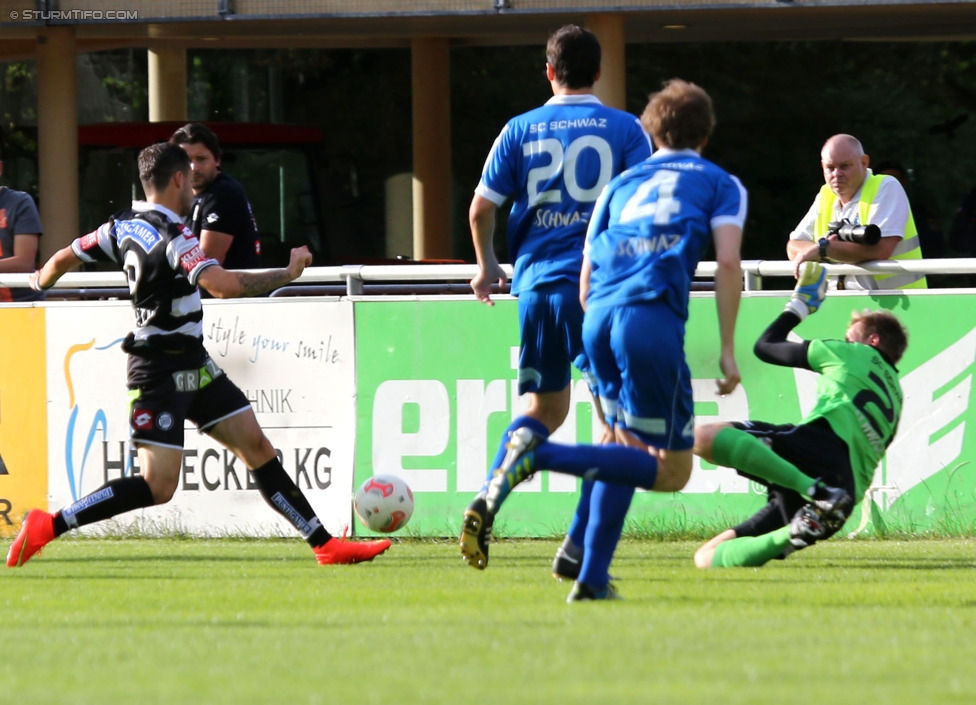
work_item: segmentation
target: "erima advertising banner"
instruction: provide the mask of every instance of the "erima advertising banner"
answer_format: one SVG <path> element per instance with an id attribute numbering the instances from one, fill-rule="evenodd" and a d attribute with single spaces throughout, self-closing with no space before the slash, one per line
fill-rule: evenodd
<path id="1" fill-rule="evenodd" d="M 414 489 L 417 505 L 410 527 L 417 534 L 456 535 L 464 507 L 480 488 L 504 428 L 523 408 L 515 390 L 518 331 L 516 302 L 502 299 L 493 308 L 470 300 L 368 301 L 356 304 L 358 423 L 356 481 L 378 472 L 401 475 Z M 837 293 L 795 330 L 793 336 L 843 339 L 852 311 L 868 308 L 892 310 L 910 330 L 909 349 L 898 367 L 905 396 L 899 432 L 878 469 L 868 501 L 851 518 L 847 530 L 871 531 L 887 524 L 890 528 L 949 531 L 976 523 L 976 470 L 967 462 L 976 452 L 972 379 L 976 348 L 971 294 L 938 294 L 934 292 L 913 296 Z M 732 394 L 722 398 L 715 392 L 719 345 L 714 299 L 708 295 L 692 296 L 685 350 L 692 373 L 697 423 L 751 419 L 780 423 L 797 423 L 814 407 L 816 373 L 761 363 L 751 348 L 765 327 L 780 313 L 789 293 L 744 296 L 735 341 L 743 384 Z M 731 526 L 753 513 L 764 501 L 764 489 L 726 468 L 712 466 L 696 458 L 691 480 L 682 492 L 673 494 L 638 492 L 629 517 L 630 524 L 655 529 Z M 576 501 L 576 478 L 541 472 L 517 489 L 495 522 L 496 533 L 513 536 L 551 535 L 566 530 Z M 555 440 L 592 443 L 595 423 L 585 385 L 574 379 L 572 412 Z"/>
<path id="2" fill-rule="evenodd" d="M 0 308 L 0 414 L 0 537 L 13 536 L 28 510 L 45 504 L 47 492 L 47 433 L 45 413 L 46 387 L 45 383 L 44 330 L 45 313 L 43 309 L 27 307 Z"/>
<path id="3" fill-rule="evenodd" d="M 230 302 L 207 300 L 204 305 L 203 340 L 213 360 L 245 393 L 285 469 L 306 494 L 328 531 L 340 534 L 351 523 L 350 490 L 352 484 L 355 405 L 352 303 L 318 299 L 262 299 Z M 49 304 L 47 308 L 47 367 L 50 486 L 49 504 L 52 509 L 68 505 L 114 478 L 140 470 L 135 450 L 129 442 L 125 355 L 120 343 L 134 323 L 129 302 L 99 302 L 90 304 Z M 292 526 L 265 503 L 244 465 L 230 452 L 186 422 L 185 447 L 178 489 L 171 503 L 116 517 L 114 528 L 136 527 L 148 531 L 183 531 L 196 535 L 298 536 Z"/>

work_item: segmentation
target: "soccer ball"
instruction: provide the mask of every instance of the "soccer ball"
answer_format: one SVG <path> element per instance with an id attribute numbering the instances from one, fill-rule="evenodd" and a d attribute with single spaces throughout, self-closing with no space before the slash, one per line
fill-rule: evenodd
<path id="1" fill-rule="evenodd" d="M 408 485 L 399 477 L 387 474 L 380 474 L 367 479 L 357 490 L 354 500 L 354 509 L 361 522 L 371 530 L 384 533 L 391 533 L 404 527 L 411 518 L 414 507 L 414 500 L 412 492 Z"/>

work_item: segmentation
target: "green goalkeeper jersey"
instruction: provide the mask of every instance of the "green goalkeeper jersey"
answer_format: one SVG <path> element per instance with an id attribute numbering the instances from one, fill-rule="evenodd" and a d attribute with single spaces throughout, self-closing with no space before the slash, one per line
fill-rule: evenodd
<path id="1" fill-rule="evenodd" d="M 898 378 L 898 371 L 879 351 L 869 345 L 838 340 L 815 339 L 810 341 L 807 356 L 810 367 L 820 374 L 817 386 L 818 397 L 816 405 L 804 422 L 822 418 L 828 422 L 833 430 L 848 446 L 855 480 L 856 498 L 861 498 L 872 482 L 875 470 L 897 430 L 902 408 L 903 395 Z"/>

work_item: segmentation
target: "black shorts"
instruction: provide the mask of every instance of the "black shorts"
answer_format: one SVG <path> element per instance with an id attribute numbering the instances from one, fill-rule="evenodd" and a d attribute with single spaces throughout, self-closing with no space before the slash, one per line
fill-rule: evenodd
<path id="1" fill-rule="evenodd" d="M 835 434 L 826 421 L 817 420 L 810 423 L 798 425 L 787 424 L 777 425 L 759 421 L 733 422 L 732 426 L 745 431 L 767 443 L 777 454 L 797 467 L 800 471 L 829 485 L 845 489 L 851 497 L 855 496 L 854 476 L 847 444 Z M 793 490 L 769 483 L 739 470 L 739 474 L 768 487 L 768 503 L 748 520 L 734 528 L 738 537 L 763 535 L 788 524 L 795 513 L 808 502 Z"/>
<path id="2" fill-rule="evenodd" d="M 160 364 L 130 356 L 128 389 L 130 405 L 129 414 L 131 440 L 135 442 L 182 449 L 184 445 L 184 424 L 187 419 L 192 422 L 204 433 L 224 419 L 250 408 L 250 403 L 242 392 L 208 356 L 201 366 L 188 369 L 174 369 L 169 365 Z"/>

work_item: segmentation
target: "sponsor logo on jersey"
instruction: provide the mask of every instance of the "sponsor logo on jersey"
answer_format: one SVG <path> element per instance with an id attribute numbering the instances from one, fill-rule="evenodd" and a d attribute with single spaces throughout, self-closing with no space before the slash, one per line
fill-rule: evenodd
<path id="1" fill-rule="evenodd" d="M 80 241 L 80 246 L 81 250 L 86 252 L 96 246 L 98 242 L 98 230 L 89 233 L 83 236 Z"/>
<path id="2" fill-rule="evenodd" d="M 655 163 L 647 165 L 649 169 L 664 170 L 699 171 L 704 171 L 704 165 L 698 162 L 664 162 L 662 163 Z"/>
<path id="3" fill-rule="evenodd" d="M 616 255 L 630 257 L 635 257 L 647 254 L 652 254 L 669 250 L 678 244 L 681 240 L 681 235 L 677 234 L 661 234 L 655 236 L 644 238 L 639 237 L 635 238 L 629 238 L 618 243 Z"/>
<path id="4" fill-rule="evenodd" d="M 219 214 L 212 212 L 206 216 L 206 222 L 211 225 L 219 221 Z"/>
<path id="5" fill-rule="evenodd" d="M 153 426 L 153 415 L 151 411 L 142 409 L 134 409 L 132 417 L 132 425 L 134 429 L 142 431 L 150 430 Z"/>
<path id="6" fill-rule="evenodd" d="M 8 226 L 6 208 L 2 208 L 4 209 L 0 209 L 0 228 L 7 228 Z"/>
<path id="7" fill-rule="evenodd" d="M 152 318 L 155 313 L 155 309 L 153 308 L 135 306 L 134 311 L 135 319 L 137 327 L 141 328 L 145 327 Z"/>
<path id="8" fill-rule="evenodd" d="M 192 249 L 182 255 L 180 259 L 181 265 L 188 274 L 192 272 L 197 265 L 209 258 L 197 244 Z"/>
<path id="9" fill-rule="evenodd" d="M 581 128 L 607 128 L 607 118 L 594 118 L 589 118 L 569 119 L 549 121 L 549 130 L 559 130 Z"/>
<path id="10" fill-rule="evenodd" d="M 144 221 L 134 220 L 124 220 L 120 221 L 116 221 L 115 228 L 117 240 L 120 246 L 125 240 L 131 240 L 137 243 L 144 251 L 149 252 L 155 246 L 163 241 L 162 236 L 150 225 Z"/>
<path id="11" fill-rule="evenodd" d="M 536 212 L 534 222 L 534 227 L 548 229 L 566 227 L 578 223 L 582 220 L 585 224 L 586 219 L 582 217 L 578 211 L 574 211 L 570 213 L 563 213 L 548 209 L 541 209 Z"/>

